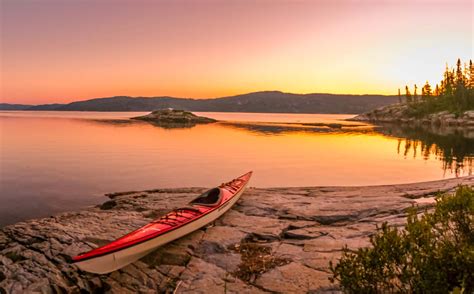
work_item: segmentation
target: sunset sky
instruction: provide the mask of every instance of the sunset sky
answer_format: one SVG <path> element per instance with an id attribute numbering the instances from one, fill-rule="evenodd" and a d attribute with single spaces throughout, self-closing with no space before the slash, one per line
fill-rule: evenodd
<path id="1" fill-rule="evenodd" d="M 463 61 L 473 57 L 473 6 L 471 0 L 284 0 L 147 0 L 1 0 L 1 22 L 1 102 L 34 104 L 57 102 L 61 103 L 90 98 L 120 95 L 141 96 L 167 96 L 209 98 L 263 90 L 276 90 L 298 93 L 313 93 L 394 94 L 406 84 L 421 84 L 428 80 L 434 84 L 439 81 L 446 62 L 453 64 L 459 56 Z"/>

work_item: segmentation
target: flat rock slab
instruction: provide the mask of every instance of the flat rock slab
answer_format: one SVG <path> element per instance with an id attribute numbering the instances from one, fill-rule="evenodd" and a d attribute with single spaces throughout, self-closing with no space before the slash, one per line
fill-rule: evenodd
<path id="1" fill-rule="evenodd" d="M 332 293 L 338 291 L 337 285 L 330 284 L 328 263 L 339 258 L 344 244 L 353 249 L 368 246 L 370 235 L 374 233 L 377 225 L 385 221 L 398 226 L 405 225 L 406 209 L 414 205 L 429 207 L 433 205 L 433 201 L 419 201 L 424 198 L 429 199 L 439 192 L 452 191 L 460 184 L 474 186 L 474 176 L 415 184 L 352 187 L 249 188 L 238 202 L 229 212 L 209 226 L 162 247 L 140 260 L 122 269 L 106 275 L 99 275 L 83 272 L 70 263 L 71 257 L 111 241 L 149 222 L 170 210 L 184 205 L 205 189 L 199 188 L 161 189 L 139 192 L 116 193 L 108 195 L 110 199 L 102 205 L 77 212 L 64 213 L 48 218 L 30 220 L 5 227 L 0 230 L 0 293 L 14 293 L 35 292 L 44 293 L 67 292 L 154 293 L 159 292 L 174 293 L 259 293 L 264 292 L 319 293 Z"/>

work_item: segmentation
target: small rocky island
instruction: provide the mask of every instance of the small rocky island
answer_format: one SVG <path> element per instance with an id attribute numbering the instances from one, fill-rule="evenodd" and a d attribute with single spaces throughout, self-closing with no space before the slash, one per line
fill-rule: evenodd
<path id="1" fill-rule="evenodd" d="M 370 246 L 369 238 L 380 224 L 385 221 L 392 225 L 403 226 L 406 221 L 406 212 L 413 204 L 428 208 L 433 205 L 433 196 L 439 192 L 452 191 L 460 184 L 474 186 L 474 176 L 415 184 L 355 187 L 252 188 L 247 189 L 235 206 L 212 224 L 160 248 L 138 261 L 110 274 L 100 275 L 83 272 L 71 263 L 71 257 L 107 243 L 150 222 L 174 208 L 184 206 L 205 188 L 186 188 L 164 189 L 108 194 L 109 199 L 101 205 L 76 212 L 67 212 L 46 218 L 30 220 L 0 228 L 0 293 L 196 293 L 197 289 L 202 293 L 339 293 L 339 287 L 330 282 L 329 261 L 336 261 L 341 255 L 341 248 L 345 245 L 352 249 Z"/>
<path id="2" fill-rule="evenodd" d="M 187 111 L 174 109 L 161 109 L 152 112 L 146 115 L 132 118 L 132 119 L 146 121 L 159 124 L 182 124 L 187 125 L 204 124 L 216 122 L 217 120 L 210 118 L 199 116 Z"/>

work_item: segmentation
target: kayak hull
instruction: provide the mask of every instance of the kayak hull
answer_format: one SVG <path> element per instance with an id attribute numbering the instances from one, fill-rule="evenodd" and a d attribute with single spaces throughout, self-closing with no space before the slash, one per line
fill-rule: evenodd
<path id="1" fill-rule="evenodd" d="M 182 237 L 191 233 L 203 227 L 212 222 L 221 216 L 226 212 L 237 202 L 244 191 L 249 180 L 226 201 L 221 205 L 209 212 L 191 221 L 180 226 L 155 237 L 116 251 L 86 259 L 77 261 L 74 264 L 84 271 L 100 274 L 110 273 L 138 260 L 155 250 L 156 248 Z"/>

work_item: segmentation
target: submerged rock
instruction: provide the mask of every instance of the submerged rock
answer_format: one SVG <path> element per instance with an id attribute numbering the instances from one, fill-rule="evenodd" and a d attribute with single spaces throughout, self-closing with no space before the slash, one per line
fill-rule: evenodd
<path id="1" fill-rule="evenodd" d="M 169 109 L 162 109 L 160 110 L 156 110 L 149 114 L 142 116 L 131 118 L 137 120 L 141 120 L 155 123 L 160 124 L 192 124 L 190 125 L 199 124 L 203 124 L 216 122 L 216 120 L 211 118 L 204 117 L 195 115 L 195 114 L 183 110 Z"/>
<path id="2" fill-rule="evenodd" d="M 339 289 L 329 282 L 328 261 L 335 261 L 340 257 L 342 245 L 353 249 L 369 246 L 369 237 L 376 229 L 376 225 L 385 221 L 401 227 L 406 221 L 405 210 L 413 205 L 429 207 L 434 204 L 430 201 L 417 201 L 421 198 L 433 196 L 440 191 L 453 191 L 458 184 L 474 185 L 474 176 L 462 178 L 415 184 L 360 187 L 321 187 L 248 189 L 233 208 L 212 224 L 160 248 L 138 261 L 110 274 L 99 275 L 82 272 L 70 262 L 73 256 L 111 241 L 151 221 L 171 209 L 184 205 L 205 189 L 199 188 L 161 189 L 145 191 L 109 194 L 112 199 L 104 205 L 90 208 L 82 211 L 62 213 L 53 217 L 26 221 L 0 229 L 0 293 L 22 293 L 26 292 L 57 293 L 103 293 L 195 293 L 197 288 L 208 293 L 251 293 L 280 292 L 303 293 L 332 293 Z"/>

